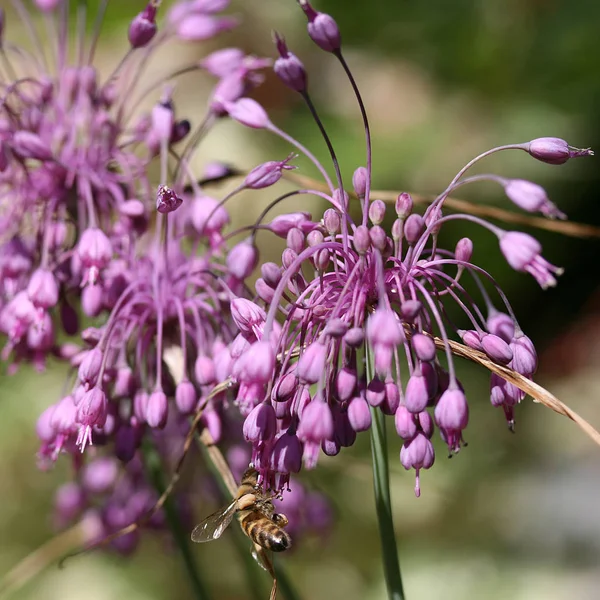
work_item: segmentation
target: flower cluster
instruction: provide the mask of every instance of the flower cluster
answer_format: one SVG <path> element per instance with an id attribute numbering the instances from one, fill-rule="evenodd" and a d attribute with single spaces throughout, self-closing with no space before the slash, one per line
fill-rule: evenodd
<path id="1" fill-rule="evenodd" d="M 188 417 L 202 408 L 202 424 L 216 441 L 228 446 L 233 469 L 243 472 L 250 459 L 265 486 L 279 493 L 289 486 L 291 474 L 316 466 L 321 452 L 333 456 L 382 415 L 394 416 L 403 467 L 417 471 L 416 494 L 420 493 L 419 472 L 434 464 L 433 433 L 437 428 L 451 453 L 461 448 L 469 410 L 465 392 L 457 377 L 450 344 L 453 339 L 530 378 L 538 366 L 534 345 L 520 328 L 504 293 L 491 275 L 474 262 L 473 242 L 465 236 L 451 249 L 440 247 L 439 232 L 450 221 L 462 220 L 481 226 L 497 237 L 501 253 L 513 269 L 531 274 L 542 287 L 554 286 L 561 271 L 542 257 L 540 244 L 528 234 L 503 229 L 471 214 L 443 214 L 446 197 L 470 182 L 485 180 L 500 184 L 517 207 L 553 218 L 565 217 L 536 183 L 468 172 L 472 166 L 497 151 L 519 150 L 552 165 L 592 153 L 551 137 L 491 149 L 467 163 L 421 215 L 408 192 L 400 194 L 392 208 L 371 195 L 372 158 L 369 122 L 358 88 L 343 55 L 339 30 L 334 19 L 300 0 L 312 41 L 339 61 L 356 96 L 366 132 L 366 164 L 355 169 L 350 188 L 340 170 L 333 145 L 313 103 L 304 66 L 276 33 L 275 75 L 304 99 L 331 153 L 333 177 L 306 147 L 271 122 L 267 112 L 247 94 L 261 82 L 270 60 L 246 55 L 238 48 L 223 48 L 148 85 L 143 80 L 151 60 L 171 41 L 201 42 L 233 27 L 237 20 L 221 14 L 229 0 L 183 0 L 174 4 L 160 28 L 157 22 L 159 1 L 151 0 L 128 26 L 129 49 L 108 77 L 101 77 L 93 64 L 105 6 L 102 2 L 91 39 L 86 39 L 86 8 L 81 4 L 76 32 L 71 35 L 66 0 L 35 0 L 35 11 L 45 13 L 51 42 L 46 50 L 31 13 L 20 0 L 14 4 L 29 33 L 33 52 L 5 42 L 6 17 L 0 8 L 0 50 L 3 70 L 0 128 L 0 330 L 7 338 L 1 357 L 11 373 L 24 361 L 42 370 L 50 354 L 69 364 L 73 376 L 69 392 L 39 416 L 40 464 L 48 467 L 63 453 L 71 457 L 75 479 L 60 489 L 56 499 L 57 522 L 62 525 L 86 513 L 98 539 L 146 514 L 157 496 L 148 474 L 147 448 L 169 463 L 190 429 Z M 205 185 L 233 174 L 224 164 L 209 164 L 201 178 L 192 171 L 191 158 L 208 131 L 223 118 L 276 134 L 295 149 L 287 158 L 258 165 L 222 200 L 208 195 Z M 275 198 L 256 222 L 229 234 L 226 203 L 240 192 L 271 187 L 294 167 L 295 151 L 309 158 L 323 176 L 324 189 L 303 189 Z M 176 114 L 171 81 L 182 73 L 204 71 L 217 79 L 204 114 L 189 120 Z M 297 485 L 280 507 L 291 515 L 291 528 L 310 522 L 326 529 L 330 513 L 323 499 Z M 318 195 L 329 204 L 319 220 L 300 210 L 267 220 L 268 212 L 281 201 L 295 195 Z M 491 378 L 491 404 L 502 407 L 511 428 L 522 391 L 495 375 Z M 280 264 L 260 261 L 255 238 L 263 230 L 287 240 Z M 132 551 L 139 535 L 135 531 L 118 542 L 119 550 Z M 137 114 L 138 102 L 157 94 L 149 114 Z M 465 313 L 461 326 L 448 316 L 450 304 Z M 253 298 L 246 280 L 260 267 Z M 213 388 L 226 380 L 231 386 L 215 397 Z M 239 449 L 242 437 L 252 446 L 248 454 Z M 246 237 L 232 246 L 231 238 L 242 231 Z M 228 410 L 231 389 L 238 411 Z M 159 176 L 154 183 L 152 167 L 157 163 Z M 160 512 L 149 524 L 162 525 Z"/>
<path id="2" fill-rule="evenodd" d="M 227 115 L 224 106 L 239 99 L 262 81 L 264 68 L 272 61 L 247 55 L 237 48 L 223 48 L 154 82 L 144 82 L 143 73 L 170 41 L 205 41 L 237 24 L 235 19 L 217 14 L 228 6 L 228 0 L 180 2 L 173 5 L 160 29 L 157 23 L 159 2 L 152 1 L 129 23 L 129 49 L 106 79 L 99 75 L 93 63 L 105 6 L 100 7 L 92 39 L 86 39 L 85 5 L 80 6 L 77 30 L 71 35 L 67 1 L 36 2 L 34 11 L 45 13 L 52 34 L 48 51 L 38 36 L 33 13 L 19 2 L 15 5 L 31 36 L 34 53 L 5 42 L 6 14 L 0 14 L 4 77 L 0 110 L 0 330 L 8 338 L 1 356 L 12 374 L 23 361 L 43 369 L 49 354 L 69 363 L 74 378 L 70 392 L 42 413 L 37 424 L 40 466 L 46 468 L 63 452 L 71 455 L 75 479 L 59 490 L 56 500 L 57 522 L 62 525 L 85 513 L 98 539 L 138 519 L 153 505 L 157 495 L 148 478 L 144 447 L 156 448 L 167 465 L 174 462 L 189 428 L 187 417 L 203 406 L 202 422 L 216 441 L 241 439 L 240 427 L 228 426 L 223 395 L 206 399 L 213 386 L 227 377 L 227 347 L 237 332 L 229 308 L 230 300 L 244 294 L 244 280 L 257 264 L 256 248 L 246 241 L 231 248 L 223 232 L 230 219 L 223 202 L 244 189 L 258 189 L 275 182 L 288 161 L 259 167 L 221 203 L 206 193 L 203 184 L 228 175 L 226 167 L 211 163 L 201 179 L 189 167 L 195 151 L 209 130 Z M 183 72 L 203 71 L 217 79 L 205 114 L 196 122 L 177 116 L 170 81 Z M 156 90 L 156 102 L 148 114 L 138 114 L 137 104 Z M 118 550 L 131 550 L 137 543 L 137 533 L 115 542 Z M 160 185 L 152 184 L 152 165 L 159 165 Z M 94 326 L 85 327 L 85 319 L 94 318 Z M 74 63 L 67 57 L 76 49 Z M 150 524 L 160 524 L 159 513 Z"/>
<path id="3" fill-rule="evenodd" d="M 330 456 L 353 444 L 357 433 L 370 429 L 376 410 L 393 417 L 402 445 L 399 458 L 404 468 L 416 470 L 416 495 L 420 494 L 419 471 L 433 466 L 435 455 L 431 440 L 436 426 L 452 454 L 460 451 L 470 412 L 463 386 L 457 377 L 450 345 L 453 338 L 530 378 L 537 368 L 537 356 L 531 340 L 521 331 L 509 302 L 492 275 L 473 262 L 473 242 L 465 236 L 451 250 L 439 246 L 439 232 L 447 222 L 461 220 L 479 225 L 497 237 L 501 253 L 515 270 L 531 274 L 544 289 L 554 285 L 561 270 L 542 257 L 540 243 L 527 233 L 505 230 L 470 214 L 443 214 L 445 199 L 465 184 L 485 180 L 502 184 L 509 199 L 522 209 L 554 218 L 565 218 L 539 185 L 523 180 L 467 173 L 484 158 L 499 151 L 520 150 L 541 161 L 559 165 L 574 157 L 589 155 L 591 151 L 572 148 L 559 138 L 545 138 L 491 149 L 467 163 L 422 214 L 415 212 L 411 195 L 400 193 L 392 210 L 382 201 L 371 197 L 372 158 L 369 124 L 358 88 L 343 55 L 339 30 L 331 16 L 316 11 L 307 0 L 298 1 L 308 20 L 308 35 L 321 49 L 338 59 L 357 98 L 366 133 L 366 166 L 358 166 L 352 176 L 353 201 L 339 169 L 334 147 L 311 99 L 305 67 L 279 34 L 274 37 L 279 56 L 273 68 L 281 80 L 304 99 L 324 138 L 331 155 L 334 177 L 297 141 L 282 133 L 269 119 L 263 108 L 251 99 L 243 99 L 226 107 L 232 118 L 248 126 L 267 129 L 285 138 L 312 161 L 322 174 L 328 191 L 305 189 L 296 193 L 320 195 L 329 205 L 317 227 L 304 212 L 288 216 L 280 233 L 287 239 L 280 264 L 264 263 L 256 285 L 257 303 L 236 300 L 231 308 L 241 333 L 230 347 L 233 377 L 239 384 L 238 402 L 245 417 L 244 436 L 253 446 L 252 460 L 264 480 L 274 489 L 283 489 L 302 465 L 313 468 L 321 451 Z M 510 427 L 514 426 L 514 407 L 525 396 L 516 386 L 494 375 L 491 384 L 491 404 L 503 407 Z M 450 303 L 464 312 L 466 326 L 460 327 L 448 316 Z M 475 299 L 464 279 L 477 289 L 482 300 Z"/>

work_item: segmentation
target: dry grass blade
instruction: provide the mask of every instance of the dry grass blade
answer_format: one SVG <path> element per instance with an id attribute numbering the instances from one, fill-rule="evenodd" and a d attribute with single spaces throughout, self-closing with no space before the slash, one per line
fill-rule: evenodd
<path id="1" fill-rule="evenodd" d="M 486 217 L 498 220 L 505 223 L 512 223 L 560 233 L 568 236 L 582 238 L 600 238 L 600 227 L 567 221 L 554 220 L 517 213 L 497 207 L 478 204 L 448 196 L 444 202 L 445 206 L 450 209 L 482 217 Z M 328 187 L 321 182 L 294 172 L 286 172 L 285 178 L 304 188 L 313 189 L 328 193 Z M 384 190 L 371 190 L 371 196 L 391 203 L 395 202 L 399 192 Z M 414 202 L 418 204 L 429 204 L 434 198 L 411 193 Z M 351 196 L 357 198 L 352 191 Z"/>
<path id="2" fill-rule="evenodd" d="M 574 421 L 596 444 L 600 445 L 600 433 L 588 422 L 577 413 L 541 386 L 530 380 L 508 367 L 496 364 L 485 354 L 454 341 L 450 341 L 449 344 L 453 354 L 465 358 L 481 365 L 519 388 L 538 402 L 558 413 Z M 444 349 L 444 343 L 440 338 L 434 338 L 437 348 Z"/>

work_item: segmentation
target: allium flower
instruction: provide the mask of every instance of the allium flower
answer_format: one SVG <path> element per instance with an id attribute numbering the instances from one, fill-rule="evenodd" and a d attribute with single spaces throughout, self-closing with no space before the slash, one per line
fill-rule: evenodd
<path id="1" fill-rule="evenodd" d="M 164 80 L 142 85 L 143 74 L 153 56 L 172 40 L 204 40 L 232 27 L 236 20 L 217 15 L 229 2 L 175 2 L 165 24 L 158 23 L 158 2 L 152 0 L 131 20 L 127 34 L 131 47 L 107 78 L 100 78 L 93 63 L 100 30 L 100 20 L 89 39 L 83 21 L 71 36 L 67 1 L 36 2 L 52 32 L 48 52 L 37 45 L 33 14 L 21 3 L 16 3 L 20 17 L 31 27 L 34 51 L 3 42 L 3 73 L 15 79 L 3 81 L 0 123 L 0 330 L 7 338 L 1 360 L 11 361 L 11 373 L 20 361 L 31 361 L 41 370 L 49 353 L 69 362 L 76 377 L 70 392 L 44 411 L 37 422 L 40 467 L 48 467 L 63 454 L 71 455 L 76 480 L 57 494 L 57 522 L 64 524 L 83 515 L 96 515 L 98 537 L 132 523 L 152 506 L 156 497 L 146 473 L 144 447 L 153 446 L 168 462 L 189 430 L 187 418 L 201 404 L 204 408 L 203 423 L 216 441 L 229 436 L 239 442 L 243 432 L 238 428 L 237 437 L 228 430 L 222 396 L 205 400 L 215 384 L 229 377 L 233 362 L 228 347 L 236 335 L 236 324 L 229 309 L 231 299 L 245 300 L 243 280 L 258 262 L 254 241 L 229 247 L 222 232 L 230 220 L 224 202 L 247 186 L 242 185 L 221 202 L 209 197 L 190 167 L 190 159 L 206 133 L 225 115 L 224 104 L 234 103 L 262 80 L 261 69 L 271 62 L 229 49 L 188 66 L 176 65 Z M 192 115 L 199 128 L 192 131 L 192 121 L 176 115 L 171 88 L 163 85 L 179 73 L 203 69 L 218 79 L 205 115 Z M 135 114 L 139 101 L 163 87 L 148 115 Z M 283 160 L 256 180 L 275 182 L 289 166 Z M 81 335 L 80 343 L 56 343 L 56 330 L 61 326 L 70 336 Z M 130 552 L 137 543 L 137 533 L 118 540 L 118 550 Z M 95 326 L 81 331 L 78 313 L 97 318 Z M 256 379 L 260 364 L 248 363 L 245 372 Z M 263 419 L 258 419 L 247 435 L 255 439 Z M 170 368 L 174 351 L 180 355 L 179 368 Z M 78 47 L 76 61 L 69 63 L 71 45 Z M 150 167 L 155 160 L 159 165 L 157 182 Z M 274 434 L 274 422 L 262 435 L 269 437 Z M 174 146 L 187 137 L 186 147 L 175 150 Z M 160 525 L 160 513 L 151 524 Z M 272 369 L 267 363 L 265 380 Z"/>
<path id="2" fill-rule="evenodd" d="M 445 199 L 464 184 L 484 180 L 502 183 L 510 199 L 526 211 L 538 210 L 548 217 L 564 217 L 535 183 L 489 176 L 468 176 L 472 166 L 496 151 L 521 149 L 540 160 L 554 165 L 592 151 L 571 149 L 563 140 L 547 138 L 495 148 L 470 161 L 422 214 L 413 212 L 413 201 L 407 192 L 399 195 L 392 215 L 383 202 L 370 196 L 372 161 L 368 119 L 358 89 L 342 53 L 340 32 L 331 16 L 315 11 L 307 0 L 299 2 L 308 19 L 308 35 L 323 50 L 334 55 L 341 64 L 356 95 L 366 131 L 366 166 L 358 166 L 351 178 L 341 173 L 334 148 L 308 92 L 306 70 L 279 34 L 274 36 L 278 57 L 274 69 L 280 80 L 303 97 L 330 150 L 334 177 L 302 144 L 275 126 L 255 100 L 241 99 L 225 106 L 232 117 L 247 126 L 265 128 L 289 142 L 312 161 L 323 176 L 328 193 L 300 189 L 297 194 L 317 194 L 330 203 L 318 226 L 306 229 L 303 221 L 276 217 L 290 226 L 280 233 L 287 241 L 280 265 L 265 264 L 255 288 L 266 311 L 255 305 L 248 307 L 242 333 L 247 354 L 242 353 L 239 340 L 229 346 L 235 361 L 232 373 L 240 384 L 248 438 L 253 444 L 252 461 L 268 486 L 282 490 L 300 467 L 300 456 L 307 468 L 315 467 L 321 449 L 331 456 L 354 441 L 357 432 L 369 429 L 375 411 L 395 416 L 396 428 L 403 441 L 400 457 L 404 468 L 417 470 L 416 494 L 420 494 L 419 471 L 433 466 L 435 456 L 431 440 L 436 424 L 451 453 L 460 451 L 469 413 L 467 398 L 457 377 L 449 341 L 454 337 L 484 353 L 492 361 L 510 367 L 529 378 L 535 369 L 535 349 L 519 328 L 509 303 L 492 276 L 476 264 L 477 250 L 469 238 L 461 238 L 454 249 L 441 247 L 437 236 L 448 221 L 462 220 L 480 225 L 498 237 L 501 251 L 512 268 L 532 274 L 543 288 L 554 285 L 561 270 L 542 258 L 540 243 L 525 233 L 507 231 L 469 214 L 443 215 Z M 514 425 L 514 407 L 524 396 L 511 384 L 493 375 L 491 398 L 494 405 L 503 407 L 510 426 Z M 258 345 L 269 350 L 269 359 L 250 377 L 246 356 L 260 357 Z M 449 303 L 461 309 L 470 328 L 459 330 L 447 316 Z M 462 285 L 467 273 L 481 291 L 481 303 Z M 503 313 L 494 307 L 487 288 L 498 292 Z M 356 208 L 344 184 L 351 180 L 357 200 Z M 445 355 L 446 367 L 438 360 L 438 349 Z M 274 364 L 273 354 L 282 358 Z M 357 222 L 352 217 L 362 211 Z"/>
<path id="3" fill-rule="evenodd" d="M 177 220 L 183 228 L 191 218 L 201 236 L 210 233 L 215 244 L 227 218 L 219 211 L 201 226 L 199 199 L 204 197 L 196 181 L 189 185 L 187 165 L 204 132 L 223 114 L 222 102 L 234 102 L 263 79 L 259 71 L 270 62 L 231 49 L 220 57 L 218 69 L 210 57 L 188 66 L 175 65 L 174 72 L 149 85 L 142 81 L 154 56 L 173 40 L 205 40 L 233 27 L 235 19 L 218 15 L 229 2 L 178 2 L 173 5 L 166 23 L 159 23 L 159 2 L 152 0 L 131 20 L 127 34 L 130 48 L 107 76 L 101 76 L 94 65 L 104 10 L 100 8 L 90 37 L 86 36 L 85 22 L 71 30 L 67 0 L 37 3 L 32 10 L 19 1 L 16 12 L 31 33 L 29 41 L 3 44 L 4 79 L 0 116 L 0 331 L 9 338 L 1 357 L 14 363 L 33 361 L 41 369 L 49 352 L 62 356 L 54 341 L 55 329 L 61 325 L 71 336 L 77 328 L 64 320 L 65 308 L 82 302 L 85 314 L 96 316 L 120 294 L 119 287 L 132 281 L 130 260 L 138 239 L 148 231 L 156 205 L 148 169 L 155 157 L 161 157 L 163 177 L 170 146 L 191 137 L 183 151 L 173 198 L 159 197 L 158 212 L 172 211 L 185 199 L 196 198 Z M 204 69 L 219 78 L 203 126 L 190 137 L 190 120 L 178 117 L 172 99 L 172 88 L 163 85 L 179 73 Z M 42 47 L 34 13 L 43 11 L 51 36 Z M 138 103 L 164 86 L 150 114 L 137 114 Z M 45 311 L 50 314 L 43 340 L 37 332 Z M 10 39 L 11 25 L 2 13 L 2 38 Z M 36 316 L 28 308 L 32 302 Z"/>

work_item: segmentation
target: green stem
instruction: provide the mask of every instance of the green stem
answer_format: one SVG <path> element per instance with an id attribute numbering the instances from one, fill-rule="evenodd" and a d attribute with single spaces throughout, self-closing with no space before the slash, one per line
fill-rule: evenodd
<path id="1" fill-rule="evenodd" d="M 279 564 L 275 564 L 275 559 L 274 562 L 274 566 L 277 576 L 278 583 L 279 589 L 284 597 L 288 600 L 302 600 L 292 583 L 285 569 Z"/>
<path id="2" fill-rule="evenodd" d="M 171 498 L 167 498 L 163 508 L 167 522 L 184 564 L 194 596 L 195 600 L 208 600 L 210 596 L 203 582 L 189 545 L 189 536 L 183 527 L 180 520 Z M 166 487 L 163 473 L 161 460 L 159 455 L 155 448 L 148 444 L 144 446 L 143 450 L 148 474 L 151 481 L 159 495 L 163 493 Z"/>
<path id="3" fill-rule="evenodd" d="M 372 418 L 371 437 L 371 443 L 375 499 L 382 552 L 382 559 L 389 600 L 405 600 L 393 522 L 389 482 L 389 475 L 387 441 L 385 425 L 385 417 L 380 409 L 371 407 Z M 372 379 L 372 368 L 371 361 L 367 358 L 367 378 Z"/>

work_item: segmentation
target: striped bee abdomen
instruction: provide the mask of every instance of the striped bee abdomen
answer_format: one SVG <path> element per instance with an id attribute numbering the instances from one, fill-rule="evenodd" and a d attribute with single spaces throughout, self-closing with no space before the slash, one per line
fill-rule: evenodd
<path id="1" fill-rule="evenodd" d="M 269 519 L 264 516 L 259 512 L 253 510 L 241 520 L 241 527 L 249 538 L 263 548 L 276 552 L 280 552 L 288 549 L 291 545 L 291 538 L 284 530 L 277 526 Z"/>

